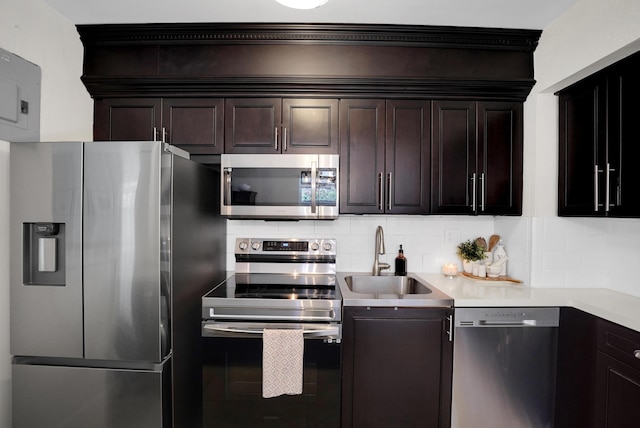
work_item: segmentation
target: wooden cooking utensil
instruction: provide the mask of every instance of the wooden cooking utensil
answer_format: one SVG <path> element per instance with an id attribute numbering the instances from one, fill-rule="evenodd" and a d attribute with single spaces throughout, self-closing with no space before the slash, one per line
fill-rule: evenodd
<path id="1" fill-rule="evenodd" d="M 493 250 L 500 240 L 500 236 L 498 235 L 491 235 L 489 239 L 489 243 L 488 250 L 489 252 Z"/>

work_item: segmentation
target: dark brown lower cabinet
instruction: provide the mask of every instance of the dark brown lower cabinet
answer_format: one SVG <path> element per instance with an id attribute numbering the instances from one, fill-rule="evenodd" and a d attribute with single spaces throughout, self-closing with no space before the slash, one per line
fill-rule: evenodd
<path id="1" fill-rule="evenodd" d="M 601 319 L 598 327 L 597 388 L 598 404 L 596 410 L 596 426 L 606 428 L 635 428 L 640 426 L 640 333 Z"/>
<path id="2" fill-rule="evenodd" d="M 635 428 L 640 426 L 640 333 L 573 308 L 562 308 L 560 322 L 557 388 L 555 428 Z"/>
<path id="3" fill-rule="evenodd" d="M 577 309 L 566 307 L 562 307 L 560 313 L 560 323 L 558 343 L 555 420 L 555 428 L 596 428 L 595 420 L 596 398 L 596 370 L 598 318 Z"/>
<path id="4" fill-rule="evenodd" d="M 453 347 L 447 332 L 449 326 L 447 318 L 453 313 L 451 308 L 384 308 L 346 307 L 343 312 L 342 428 L 396 428 L 418 427 L 433 428 L 450 426 L 452 359 Z"/>

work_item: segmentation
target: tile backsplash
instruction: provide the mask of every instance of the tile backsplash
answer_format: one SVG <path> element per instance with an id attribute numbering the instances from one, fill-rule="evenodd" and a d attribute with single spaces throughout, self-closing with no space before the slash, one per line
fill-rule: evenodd
<path id="1" fill-rule="evenodd" d="M 401 243 L 408 261 L 408 272 L 439 272 L 443 263 L 451 261 L 460 263 L 456 253 L 456 247 L 459 242 L 481 236 L 488 238 L 494 231 L 494 217 L 446 216 L 394 216 L 372 215 L 341 215 L 337 220 L 329 221 L 270 222 L 258 220 L 227 220 L 227 270 L 234 270 L 234 246 L 236 237 L 275 238 L 310 237 L 337 239 L 337 270 L 344 272 L 369 272 L 372 268 L 374 258 L 375 232 L 378 225 L 382 226 L 384 231 L 386 254 L 380 256 L 380 261 L 393 264 Z"/>
<path id="2" fill-rule="evenodd" d="M 375 231 L 378 224 L 384 228 L 386 251 L 379 259 L 392 265 L 401 243 L 408 261 L 408 272 L 439 272 L 445 262 L 457 262 L 460 268 L 460 261 L 456 255 L 456 247 L 459 242 L 481 236 L 487 238 L 494 233 L 501 235 L 509 258 L 508 274 L 534 287 L 605 288 L 640 296 L 640 281 L 633 273 L 640 258 L 640 219 L 611 219 L 542 217 L 424 216 L 343 215 L 334 221 L 269 222 L 256 220 L 227 220 L 227 270 L 234 271 L 233 249 L 236 237 L 277 238 L 303 237 L 336 238 L 338 247 L 337 269 L 343 272 L 367 272 L 371 270 L 374 258 Z"/>
<path id="3" fill-rule="evenodd" d="M 566 287 L 607 288 L 635 295 L 640 297 L 640 280 L 634 273 L 639 266 L 640 254 L 640 219 L 592 218 L 568 218 L 546 217 L 532 219 L 532 284 L 538 287 Z"/>

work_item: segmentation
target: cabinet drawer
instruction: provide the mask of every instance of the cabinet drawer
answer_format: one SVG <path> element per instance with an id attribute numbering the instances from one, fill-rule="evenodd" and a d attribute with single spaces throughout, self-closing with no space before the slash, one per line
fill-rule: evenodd
<path id="1" fill-rule="evenodd" d="M 600 320 L 598 327 L 598 349 L 603 352 L 637 369 L 640 369 L 640 333 L 621 326 L 604 320 Z"/>

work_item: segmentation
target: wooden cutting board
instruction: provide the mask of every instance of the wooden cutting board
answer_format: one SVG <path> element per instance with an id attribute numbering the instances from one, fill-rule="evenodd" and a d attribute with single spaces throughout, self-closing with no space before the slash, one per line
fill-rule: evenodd
<path id="1" fill-rule="evenodd" d="M 461 275 L 475 280 L 486 281 L 503 281 L 517 283 L 521 284 L 523 281 L 506 276 L 492 277 L 483 277 L 475 276 L 471 274 L 464 272 L 460 272 Z"/>

